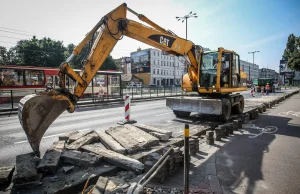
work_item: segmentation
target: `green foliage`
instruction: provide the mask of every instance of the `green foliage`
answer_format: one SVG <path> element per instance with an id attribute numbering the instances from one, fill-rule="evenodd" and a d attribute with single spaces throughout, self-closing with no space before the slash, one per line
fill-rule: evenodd
<path id="1" fill-rule="evenodd" d="M 65 48 L 62 41 L 57 41 L 47 38 L 38 39 L 34 37 L 29 40 L 22 40 L 18 41 L 17 45 L 9 50 L 4 47 L 0 47 L 0 64 L 9 65 L 26 65 L 44 67 L 58 67 L 71 55 L 73 51 L 76 46 L 73 44 L 69 44 Z M 89 49 L 89 43 L 84 47 L 79 55 L 75 56 L 70 64 L 72 68 L 77 69 L 81 69 L 83 60 L 87 58 L 88 53 Z M 117 67 L 111 55 L 109 55 L 102 65 L 101 70 L 117 70 Z"/>
<path id="2" fill-rule="evenodd" d="M 290 34 L 288 38 L 287 44 L 286 45 L 286 49 L 285 49 L 282 57 L 285 58 L 289 59 L 288 60 L 287 64 L 289 68 L 294 69 L 292 70 L 300 71 L 300 36 L 298 37 L 297 38 L 294 34 Z"/>
<path id="3" fill-rule="evenodd" d="M 28 40 L 24 40 L 18 41 L 17 45 L 11 49 L 17 54 L 13 57 L 15 57 L 19 59 L 17 61 L 16 59 L 17 65 L 28 65 L 46 67 L 57 67 L 64 61 L 65 57 L 64 53 L 66 49 L 63 45 L 62 41 L 56 41 L 49 38 L 38 39 L 35 37 L 31 38 L 33 39 Z"/>

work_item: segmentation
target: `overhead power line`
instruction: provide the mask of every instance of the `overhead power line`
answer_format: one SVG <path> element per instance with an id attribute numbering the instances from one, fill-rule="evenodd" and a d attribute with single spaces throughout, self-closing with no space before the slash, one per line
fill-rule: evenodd
<path id="1" fill-rule="evenodd" d="M 0 28 L 0 32 L 1 31 L 9 33 L 22 35 L 27 36 L 32 36 L 34 35 L 30 35 L 21 33 L 13 32 L 5 30 L 1 30 Z"/>
<path id="2" fill-rule="evenodd" d="M 4 27 L 0 26 L 0 28 L 8 30 L 16 31 L 28 33 L 33 33 L 31 32 L 20 30 L 9 28 Z"/>

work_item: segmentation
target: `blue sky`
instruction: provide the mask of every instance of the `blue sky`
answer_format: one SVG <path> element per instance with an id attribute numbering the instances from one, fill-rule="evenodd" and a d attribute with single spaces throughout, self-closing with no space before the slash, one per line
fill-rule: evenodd
<path id="1" fill-rule="evenodd" d="M 167 29 L 171 30 L 181 37 L 185 37 L 185 23 L 178 22 L 175 18 L 177 16 L 183 16 L 191 11 L 196 12 L 199 18 L 193 18 L 188 20 L 188 39 L 195 43 L 211 49 L 216 49 L 222 47 L 235 51 L 240 54 L 241 59 L 252 62 L 252 55 L 247 52 L 258 50 L 261 52 L 255 54 L 255 62 L 261 67 L 268 67 L 278 71 L 279 62 L 285 47 L 288 35 L 292 33 L 300 37 L 300 0 L 206 0 L 154 0 L 150 1 L 140 0 L 125 0 L 128 6 L 137 12 L 145 15 L 158 24 Z M 22 3 L 18 0 L 11 0 L 1 4 L 0 16 L 2 19 L 0 22 L 0 45 L 8 48 L 14 45 L 20 39 L 28 39 L 31 35 L 35 35 L 39 38 L 46 36 L 54 39 L 63 41 L 65 45 L 71 43 L 78 44 L 89 30 L 98 22 L 101 17 L 125 1 L 123 0 L 88 0 L 84 1 L 80 0 L 54 0 L 50 1 L 36 0 L 27 0 Z M 130 52 L 134 51 L 140 46 L 142 49 L 149 48 L 149 46 L 129 38 L 125 38 L 118 42 L 112 53 L 113 57 L 129 56 Z M 11 33 L 18 31 L 4 32 L 4 28 L 8 28 L 25 31 L 20 33 L 26 34 L 30 36 Z M 128 18 L 138 21 L 137 17 L 128 13 Z"/>

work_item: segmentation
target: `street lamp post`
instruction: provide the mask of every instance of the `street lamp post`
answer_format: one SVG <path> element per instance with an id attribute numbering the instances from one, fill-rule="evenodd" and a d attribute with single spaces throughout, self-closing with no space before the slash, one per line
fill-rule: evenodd
<path id="1" fill-rule="evenodd" d="M 179 21 L 183 21 L 182 22 L 186 21 L 186 41 L 187 39 L 187 20 L 192 17 L 196 18 L 199 17 L 195 14 L 197 13 L 192 13 L 192 10 L 189 14 L 182 17 L 175 16 L 177 17 L 175 18 Z"/>
<path id="2" fill-rule="evenodd" d="M 253 55 L 253 68 L 254 66 L 254 54 L 257 52 L 261 52 L 259 51 L 251 51 L 253 52 L 248 52 L 248 54 L 252 53 Z M 250 65 L 249 67 L 249 81 L 250 79 Z"/>

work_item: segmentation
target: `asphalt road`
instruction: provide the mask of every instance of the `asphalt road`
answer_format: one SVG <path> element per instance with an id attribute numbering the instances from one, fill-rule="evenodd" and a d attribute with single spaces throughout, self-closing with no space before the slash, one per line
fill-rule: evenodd
<path id="1" fill-rule="evenodd" d="M 249 194 L 256 193 L 272 194 L 283 193 L 300 193 L 300 186 L 299 182 L 300 178 L 300 105 L 300 94 L 296 94 L 282 103 L 279 104 L 258 117 L 253 123 L 256 127 L 264 128 L 268 126 L 275 126 L 263 131 L 266 133 L 262 133 L 258 129 L 254 129 L 254 126 L 248 125 L 241 134 L 234 135 L 216 154 L 216 161 L 217 175 L 224 193 L 245 193 Z"/>

